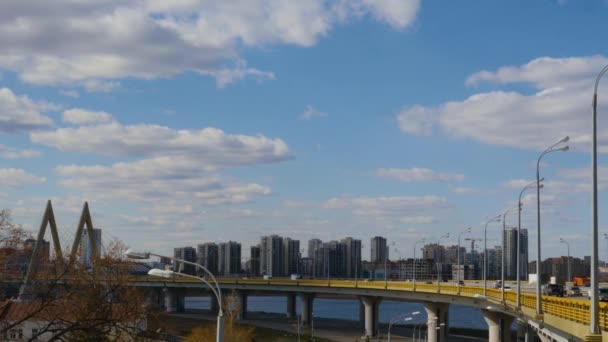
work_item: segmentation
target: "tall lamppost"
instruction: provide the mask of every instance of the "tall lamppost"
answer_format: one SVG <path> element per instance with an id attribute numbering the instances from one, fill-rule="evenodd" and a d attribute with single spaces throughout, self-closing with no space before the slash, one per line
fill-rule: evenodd
<path id="1" fill-rule="evenodd" d="M 416 288 L 416 250 L 417 248 L 416 247 L 418 243 L 425 243 L 426 241 L 424 238 L 419 240 L 414 243 L 413 256 L 413 289 L 415 292 Z"/>
<path id="2" fill-rule="evenodd" d="M 598 302 L 598 191 L 597 168 L 597 91 L 600 80 L 608 70 L 608 66 L 605 66 L 598 75 L 595 81 L 594 91 L 592 103 L 592 138 L 592 176 L 593 180 L 592 197 L 592 232 L 591 241 L 592 245 L 591 266 L 591 310 L 589 335 L 600 335 L 599 325 Z"/>
<path id="3" fill-rule="evenodd" d="M 441 275 L 440 262 L 439 264 L 436 260 L 437 276 L 437 291 L 440 292 L 440 273 Z M 446 234 L 439 237 L 438 239 L 437 246 L 437 250 L 440 250 L 440 242 L 442 238 L 449 238 L 450 234 L 448 233 L 446 233 Z"/>
<path id="4" fill-rule="evenodd" d="M 524 187 L 521 191 L 519 195 L 518 204 L 518 224 L 517 228 L 516 259 L 517 264 L 516 267 L 516 277 L 517 289 L 516 304 L 517 308 L 520 308 L 521 300 L 520 302 L 521 296 L 521 259 L 521 223 L 522 201 L 522 197 L 525 191 L 529 189 L 533 188 L 537 186 L 537 182 L 532 182 Z M 537 283 L 540 283 L 540 269 L 537 263 Z M 544 181 L 544 178 L 540 178 L 540 182 Z M 544 184 L 540 184 L 541 189 Z M 538 292 L 536 296 L 539 296 Z"/>
<path id="5" fill-rule="evenodd" d="M 541 230 L 540 197 L 540 163 L 543 156 L 550 153 L 560 151 L 564 152 L 569 150 L 569 146 L 558 147 L 558 145 L 565 143 L 569 140 L 568 135 L 556 143 L 544 150 L 537 159 L 536 176 L 537 205 L 537 247 L 536 245 L 537 253 L 537 278 L 538 276 L 536 287 L 536 312 L 537 318 L 542 318 L 541 291 L 540 267 L 541 259 Z"/>
<path id="6" fill-rule="evenodd" d="M 487 257 L 487 228 L 489 223 L 494 222 L 500 222 L 501 218 L 500 219 L 500 215 L 499 215 L 492 218 L 485 223 L 484 232 L 484 251 L 483 280 L 484 296 L 487 296 L 487 272 L 488 268 L 487 263 L 488 258 Z"/>
<path id="7" fill-rule="evenodd" d="M 215 286 L 213 286 L 204 278 L 176 272 L 156 269 L 150 270 L 148 274 L 150 275 L 168 278 L 172 277 L 176 274 L 182 276 L 195 279 L 200 280 L 210 287 L 216 298 L 219 307 L 217 319 L 217 323 L 216 342 L 224 342 L 224 327 L 223 306 L 222 302 L 221 289 L 214 276 L 207 268 L 199 264 L 176 258 L 147 252 L 136 252 L 131 250 L 127 250 L 124 255 L 131 259 L 140 259 L 138 260 L 148 259 L 152 256 L 169 259 L 177 262 L 191 265 L 202 269 L 212 280 Z"/>
<path id="8" fill-rule="evenodd" d="M 399 256 L 399 260 L 398 267 L 399 267 L 398 274 L 398 280 L 401 280 L 401 268 L 402 260 L 400 252 L 396 247 L 394 250 L 398 255 Z"/>
<path id="9" fill-rule="evenodd" d="M 562 243 L 566 244 L 567 248 L 567 256 L 568 260 L 567 267 L 567 276 L 568 282 L 572 281 L 571 274 L 571 270 L 570 251 L 569 244 L 565 239 L 561 238 L 560 239 L 560 243 Z"/>
<path id="10" fill-rule="evenodd" d="M 520 208 L 518 207 L 514 207 L 504 212 L 502 220 L 503 224 L 502 237 L 502 243 L 501 252 L 502 256 L 501 265 L 501 300 L 504 304 L 505 298 L 505 259 L 506 255 L 505 250 L 505 243 L 506 221 L 506 215 Z"/>
<path id="11" fill-rule="evenodd" d="M 461 272 L 460 267 L 460 239 L 462 234 L 466 233 L 470 233 L 472 228 L 470 227 L 469 227 L 459 233 L 458 238 L 457 257 L 457 293 L 460 294 L 460 280 L 461 282 L 460 276 Z"/>

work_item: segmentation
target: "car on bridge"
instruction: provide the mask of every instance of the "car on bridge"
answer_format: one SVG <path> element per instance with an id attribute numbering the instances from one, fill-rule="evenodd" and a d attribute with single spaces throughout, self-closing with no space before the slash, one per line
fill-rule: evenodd
<path id="1" fill-rule="evenodd" d="M 556 296 L 563 297 L 565 293 L 564 288 L 562 285 L 556 284 L 544 284 L 542 288 L 542 293 L 543 295 Z"/>

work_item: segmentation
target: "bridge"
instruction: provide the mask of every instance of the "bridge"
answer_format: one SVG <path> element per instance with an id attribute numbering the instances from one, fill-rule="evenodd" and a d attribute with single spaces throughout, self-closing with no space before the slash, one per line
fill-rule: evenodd
<path id="1" fill-rule="evenodd" d="M 305 326 L 311 322 L 315 295 L 320 295 L 341 298 L 359 298 L 361 305 L 360 315 L 365 325 L 364 336 L 375 337 L 378 332 L 379 305 L 382 300 L 416 302 L 423 305 L 428 317 L 428 341 L 432 342 L 445 341 L 448 330 L 448 309 L 450 304 L 459 304 L 480 308 L 488 327 L 488 338 L 490 342 L 510 341 L 511 327 L 514 321 L 518 322 L 518 340 L 526 340 L 525 335 L 532 332 L 537 334 L 542 341 L 595 341 L 608 340 L 608 304 L 600 303 L 600 326 L 602 330 L 602 340 L 593 340 L 588 337 L 590 318 L 590 304 L 588 300 L 542 296 L 542 303 L 544 316 L 536 318 L 536 295 L 531 293 L 521 293 L 519 309 L 516 304 L 516 292 L 506 290 L 503 299 L 501 290 L 488 288 L 484 297 L 484 288 L 477 286 L 462 286 L 458 287 L 454 284 L 426 284 L 397 281 L 312 280 L 271 279 L 273 280 L 224 278 L 218 280 L 223 292 L 235 292 L 241 303 L 239 317 L 245 317 L 247 312 L 247 296 L 258 295 L 285 295 L 287 299 L 286 313 L 288 317 L 295 317 L 295 300 L 300 298 L 302 321 Z M 132 282 L 148 289 L 148 294 L 153 296 L 152 300 L 162 304 L 168 312 L 179 312 L 184 310 L 184 297 L 211 295 L 206 285 L 195 280 L 178 277 L 171 279 L 162 279 L 154 277 L 139 277 Z M 211 306 L 217 310 L 217 303 Z M 211 296 L 213 304 L 215 297 Z"/>

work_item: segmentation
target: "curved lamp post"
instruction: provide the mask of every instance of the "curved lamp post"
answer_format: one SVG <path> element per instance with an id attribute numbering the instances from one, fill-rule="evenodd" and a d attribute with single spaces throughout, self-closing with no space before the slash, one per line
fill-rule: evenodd
<path id="1" fill-rule="evenodd" d="M 487 296 L 487 272 L 488 268 L 487 263 L 488 258 L 487 257 L 487 228 L 489 223 L 494 222 L 500 222 L 501 218 L 500 219 L 500 215 L 499 215 L 492 218 L 485 223 L 484 232 L 484 253 L 483 278 L 483 282 L 484 296 L 488 297 Z"/>
<path id="2" fill-rule="evenodd" d="M 435 261 L 437 269 L 437 291 L 440 292 L 440 277 L 441 271 L 439 265 L 440 267 L 440 263 L 439 263 L 436 261 Z M 446 234 L 439 237 L 438 240 L 437 244 L 438 250 L 440 246 L 440 242 L 442 238 L 449 238 L 450 234 L 448 233 L 446 233 Z"/>
<path id="3" fill-rule="evenodd" d="M 518 204 L 518 224 L 517 228 L 516 259 L 516 278 L 517 288 L 516 305 L 519 310 L 521 302 L 521 295 L 521 259 L 520 261 L 521 253 L 521 221 L 522 201 L 522 197 L 525 191 L 532 188 L 537 187 L 537 183 L 544 181 L 542 177 L 539 181 L 530 183 L 524 187 L 521 191 L 519 195 Z M 539 266 L 537 263 L 537 278 L 539 278 Z M 541 297 L 538 291 L 537 293 L 537 297 Z M 537 279 L 537 283 L 539 283 L 541 279 Z M 544 184 L 540 184 L 541 189 Z"/>
<path id="4" fill-rule="evenodd" d="M 391 331 L 392 325 L 397 323 L 401 321 L 406 322 L 413 320 L 413 317 L 407 315 L 416 315 L 420 314 L 420 311 L 414 311 L 416 312 L 411 312 L 413 313 L 399 315 L 391 319 L 389 322 L 387 337 L 388 342 L 392 341 L 391 340 Z"/>
<path id="5" fill-rule="evenodd" d="M 224 326 L 223 307 L 221 293 L 221 289 L 216 279 L 210 271 L 202 265 L 173 257 L 161 255 L 149 252 L 136 252 L 128 249 L 125 254 L 128 258 L 133 259 L 141 260 L 150 258 L 150 256 L 165 258 L 181 263 L 188 264 L 199 268 L 209 275 L 215 285 L 215 287 L 210 284 L 205 278 L 179 273 L 172 271 L 156 269 L 152 269 L 147 273 L 152 276 L 157 276 L 166 278 L 170 278 L 176 275 L 182 276 L 203 281 L 207 285 L 208 285 L 216 297 L 219 308 L 217 319 L 217 327 L 216 342 L 224 342 Z"/>
<path id="6" fill-rule="evenodd" d="M 567 267 L 567 282 L 568 282 L 572 281 L 571 274 L 571 270 L 570 251 L 569 244 L 565 239 L 561 238 L 560 239 L 560 243 L 562 243 L 566 244 L 567 248 L 567 256 L 568 260 Z"/>
<path id="7" fill-rule="evenodd" d="M 598 190 L 597 167 L 597 93 L 600 80 L 608 70 L 608 66 L 605 66 L 600 72 L 596 78 L 594 87 L 594 91 L 592 103 L 592 178 L 593 182 L 592 191 L 592 231 L 591 242 L 592 246 L 591 263 L 591 307 L 589 335 L 600 335 L 599 325 L 598 300 L 598 241 Z"/>
<path id="8" fill-rule="evenodd" d="M 568 151 L 570 146 L 557 147 L 560 145 L 569 141 L 569 137 L 567 136 L 544 150 L 537 159 L 536 176 L 537 205 L 537 247 L 536 245 L 537 253 L 537 273 L 536 296 L 536 311 L 537 319 L 542 318 L 541 291 L 541 274 L 540 270 L 541 256 L 541 226 L 540 203 L 540 165 L 541 159 L 547 154 L 559 151 Z"/>
<path id="9" fill-rule="evenodd" d="M 505 297 L 505 254 L 506 256 L 505 249 L 505 242 L 506 220 L 506 215 L 518 209 L 518 207 L 513 207 L 505 212 L 502 216 L 503 227 L 502 234 L 502 243 L 501 252 L 502 256 L 501 265 L 501 300 L 504 305 Z"/>
<path id="10" fill-rule="evenodd" d="M 414 252 L 413 259 L 413 289 L 415 292 L 416 288 L 416 247 L 418 243 L 425 243 L 426 241 L 424 238 L 419 240 L 414 243 L 414 247 L 413 254 Z"/>
<path id="11" fill-rule="evenodd" d="M 401 280 L 401 270 L 402 258 L 400 252 L 396 247 L 394 250 L 397 254 L 399 256 L 399 260 L 398 267 L 399 267 L 398 274 L 398 280 Z"/>
<path id="12" fill-rule="evenodd" d="M 460 294 L 460 280 L 461 282 L 460 276 L 461 272 L 460 267 L 460 239 L 462 234 L 466 233 L 470 233 L 472 228 L 470 227 L 469 227 L 459 233 L 458 237 L 457 256 L 457 293 Z"/>

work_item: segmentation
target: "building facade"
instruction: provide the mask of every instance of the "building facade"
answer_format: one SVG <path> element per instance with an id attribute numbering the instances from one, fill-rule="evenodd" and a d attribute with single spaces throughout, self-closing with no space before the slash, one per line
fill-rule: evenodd
<path id="1" fill-rule="evenodd" d="M 220 243 L 218 247 L 218 270 L 219 274 L 226 277 L 231 276 L 236 276 L 240 275 L 241 271 L 241 244 L 233 241 L 229 241 L 224 243 Z"/>
<path id="2" fill-rule="evenodd" d="M 214 243 L 206 243 L 197 245 L 197 262 L 208 270 L 213 274 L 218 274 L 219 252 L 218 245 Z M 202 270 L 197 270 L 198 275 L 203 275 L 206 273 Z"/>
<path id="3" fill-rule="evenodd" d="M 186 247 L 174 248 L 174 258 L 180 259 L 191 262 L 196 263 L 196 250 L 192 247 L 188 246 Z M 195 266 L 178 262 L 174 262 L 174 271 L 176 272 L 183 273 L 191 275 L 195 275 L 196 271 Z"/>
<path id="4" fill-rule="evenodd" d="M 387 240 L 383 237 L 377 236 L 370 239 L 370 262 L 384 261 L 388 260 L 389 256 L 387 244 Z"/>

